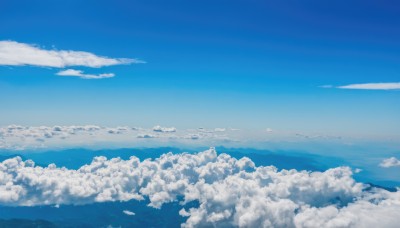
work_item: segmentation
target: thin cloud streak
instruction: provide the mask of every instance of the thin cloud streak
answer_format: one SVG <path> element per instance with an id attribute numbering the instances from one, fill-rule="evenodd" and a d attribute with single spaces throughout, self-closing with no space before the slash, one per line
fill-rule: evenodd
<path id="1" fill-rule="evenodd" d="M 393 82 L 391 83 L 372 83 L 356 84 L 352 84 L 341 86 L 336 87 L 336 88 L 341 89 L 350 89 L 369 90 L 399 90 L 400 88 L 400 82 Z M 324 87 L 327 88 L 329 87 Z"/>
<path id="2" fill-rule="evenodd" d="M 115 76 L 115 74 L 113 73 L 105 73 L 96 75 L 92 74 L 84 74 L 82 70 L 66 69 L 68 70 L 64 70 L 57 73 L 56 75 L 61 76 L 74 77 L 78 77 L 84 79 L 98 79 L 111 78 Z"/>

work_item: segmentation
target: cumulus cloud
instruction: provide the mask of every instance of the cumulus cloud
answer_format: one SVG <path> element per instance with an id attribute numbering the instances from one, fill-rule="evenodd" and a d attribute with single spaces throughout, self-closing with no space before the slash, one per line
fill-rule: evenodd
<path id="1" fill-rule="evenodd" d="M 68 70 L 64 70 L 57 73 L 56 75 L 61 76 L 77 77 L 85 79 L 97 79 L 110 78 L 115 76 L 115 74 L 111 73 L 105 73 L 96 75 L 92 74 L 84 74 L 82 70 L 66 69 Z"/>
<path id="2" fill-rule="evenodd" d="M 400 82 L 393 82 L 391 83 L 372 83 L 356 84 L 352 84 L 341 86 L 336 87 L 336 88 L 343 89 L 351 89 L 370 90 L 396 90 L 400 89 Z"/>
<path id="3" fill-rule="evenodd" d="M 378 165 L 385 168 L 387 168 L 399 166 L 400 168 L 400 160 L 398 160 L 398 159 L 394 157 L 390 157 L 390 158 L 385 159 Z"/>
<path id="4" fill-rule="evenodd" d="M 347 167 L 332 168 L 324 172 L 314 172 L 290 170 L 278 170 L 272 166 L 257 166 L 248 158 L 235 159 L 226 154 L 217 155 L 216 150 L 212 149 L 195 154 L 177 154 L 167 153 L 153 160 L 148 159 L 141 161 L 134 156 L 127 160 L 115 158 L 109 160 L 104 157 L 95 157 L 91 163 L 76 170 L 56 167 L 54 164 L 47 167 L 36 166 L 32 160 L 23 161 L 18 157 L 6 160 L 0 163 L 0 205 L 19 206 L 74 204 L 84 204 L 96 202 L 138 200 L 149 198 L 149 206 L 159 208 L 166 203 L 181 200 L 182 205 L 194 201 L 198 201 L 198 206 L 180 210 L 180 215 L 188 218 L 182 227 L 225 227 L 229 226 L 250 227 L 396 227 L 400 213 L 400 192 L 391 192 L 376 188 L 366 191 L 367 186 L 354 180 L 351 169 Z"/>
<path id="5" fill-rule="evenodd" d="M 99 68 L 99 67 L 123 64 L 139 63 L 143 62 L 135 59 L 121 58 L 113 58 L 98 56 L 90 52 L 66 50 L 47 50 L 31 44 L 21 43 L 14 41 L 0 41 L 0 65 L 17 66 L 22 66 L 26 65 L 35 66 L 47 67 L 62 68 L 70 66 L 81 66 Z"/>

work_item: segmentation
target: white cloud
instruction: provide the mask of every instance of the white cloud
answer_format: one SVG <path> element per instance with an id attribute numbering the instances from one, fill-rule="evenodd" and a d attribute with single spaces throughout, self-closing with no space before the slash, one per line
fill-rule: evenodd
<path id="1" fill-rule="evenodd" d="M 342 208 L 338 208 L 333 205 L 318 208 L 314 207 L 303 206 L 301 209 L 301 213 L 295 216 L 295 227 L 364 227 L 368 228 L 381 227 L 397 227 L 396 221 L 400 213 L 400 192 L 391 193 L 384 191 L 378 191 L 374 194 L 368 195 Z"/>
<path id="2" fill-rule="evenodd" d="M 371 83 L 357 84 L 353 84 L 341 86 L 336 87 L 336 88 L 343 89 L 352 89 L 371 90 L 395 90 L 400 89 L 400 82 L 394 82 L 392 83 Z"/>
<path id="3" fill-rule="evenodd" d="M 136 59 L 120 58 L 112 58 L 99 56 L 89 52 L 66 50 L 55 50 L 57 49 L 48 50 L 41 48 L 36 45 L 21 43 L 14 41 L 0 41 L 0 65 L 13 66 L 32 66 L 45 67 L 62 68 L 74 66 L 80 66 L 96 68 L 107 66 L 137 63 L 144 63 L 146 62 Z M 85 79 L 97 79 L 110 78 L 116 75 L 112 73 L 104 73 L 96 75 L 94 74 L 85 74 L 82 70 L 68 69 L 59 72 L 55 75 L 62 76 L 66 76 L 79 77 Z"/>
<path id="4" fill-rule="evenodd" d="M 394 157 L 390 157 L 390 158 L 385 159 L 378 165 L 385 168 L 386 168 L 399 166 L 400 168 L 400 160 L 398 160 L 398 159 Z"/>
<path id="5" fill-rule="evenodd" d="M 115 76 L 115 74 L 111 73 L 105 73 L 96 75 L 90 74 L 84 74 L 82 70 L 66 69 L 68 70 L 64 70 L 57 73 L 56 75 L 61 76 L 66 76 L 79 77 L 85 79 L 97 79 L 110 78 Z"/>
<path id="6" fill-rule="evenodd" d="M 149 206 L 159 208 L 164 204 L 183 198 L 182 204 L 198 200 L 198 206 L 187 209 L 182 209 L 179 214 L 188 218 L 182 227 L 226 227 L 230 226 L 247 227 L 397 227 L 400 211 L 400 191 L 392 193 L 382 189 L 364 190 L 366 186 L 353 180 L 351 168 L 341 167 L 321 172 L 313 172 L 290 170 L 278 171 L 274 166 L 258 167 L 248 158 L 236 159 L 226 154 L 217 155 L 214 148 L 197 154 L 177 154 L 167 153 L 154 160 L 149 159 L 142 161 L 133 156 L 128 160 L 114 158 L 109 160 L 104 157 L 95 157 L 91 163 L 76 170 L 56 167 L 54 164 L 47 167 L 36 166 L 32 161 L 23 161 L 19 157 L 0 162 L 0 205 L 18 206 L 74 204 L 86 204 L 96 202 L 138 200 L 148 197 L 150 201 Z"/>
<path id="7" fill-rule="evenodd" d="M 355 168 L 354 171 L 354 173 L 359 173 L 363 171 L 363 170 L 359 168 Z"/>
<path id="8" fill-rule="evenodd" d="M 342 140 L 342 137 L 331 135 L 308 135 L 290 132 L 276 131 L 269 132 L 265 129 L 253 130 L 249 131 L 243 129 L 239 131 L 227 129 L 224 131 L 215 131 L 215 129 L 195 128 L 178 130 L 174 127 L 166 127 L 156 126 L 153 128 L 129 127 L 110 127 L 90 125 L 74 126 L 25 126 L 12 125 L 0 127 L 0 149 L 14 150 L 27 149 L 56 149 L 76 147 L 93 149 L 123 147 L 140 147 L 171 146 L 196 147 L 214 145 L 220 145 L 230 147 L 258 146 L 266 142 L 279 144 L 283 141 L 304 142 L 310 140 Z M 143 138 L 154 138 L 151 140 L 143 140 Z M 264 138 L 268 133 L 268 139 Z"/>
<path id="9" fill-rule="evenodd" d="M 123 213 L 129 216 L 131 216 L 135 215 L 135 213 L 128 210 L 123 210 Z"/>
<path id="10" fill-rule="evenodd" d="M 171 141 L 178 144 L 189 144 L 193 146 L 194 141 L 199 144 L 209 145 L 209 142 L 217 143 L 220 142 L 225 142 L 231 138 L 227 135 L 218 135 L 213 133 L 213 131 L 208 132 L 195 129 L 189 129 L 177 131 L 175 127 L 166 127 L 156 126 L 153 128 L 127 127 L 108 127 L 91 125 L 75 126 L 30 126 L 8 125 L 10 126 L 0 127 L 0 148 L 10 150 L 32 149 L 74 147 L 86 147 L 95 148 L 96 146 L 104 148 L 109 146 L 115 143 L 119 146 L 149 146 L 149 141 L 141 139 L 151 139 L 151 146 L 162 146 L 166 144 L 171 145 Z"/>
<path id="11" fill-rule="evenodd" d="M 176 132 L 176 128 L 174 127 L 162 127 L 158 125 L 153 127 L 153 131 L 157 132 L 161 132 L 166 133 Z"/>
<path id="12" fill-rule="evenodd" d="M 141 63 L 143 62 L 135 59 L 121 58 L 113 58 L 98 56 L 90 52 L 66 50 L 49 50 L 43 49 L 35 45 L 28 44 L 11 41 L 0 41 L 0 65 L 17 66 L 22 66 L 27 65 L 34 66 L 49 67 L 62 68 L 70 66 L 82 66 L 98 68 L 99 67 L 123 64 Z"/>

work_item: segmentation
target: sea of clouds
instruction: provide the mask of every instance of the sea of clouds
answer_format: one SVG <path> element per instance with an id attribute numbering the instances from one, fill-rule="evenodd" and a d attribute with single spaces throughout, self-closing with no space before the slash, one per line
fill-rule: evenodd
<path id="1" fill-rule="evenodd" d="M 198 202 L 198 206 L 179 212 L 181 216 L 188 217 L 182 227 L 205 227 L 209 226 L 226 227 L 236 226 L 241 227 L 398 227 L 398 218 L 400 218 L 400 191 L 392 192 L 357 182 L 352 177 L 352 170 L 348 167 L 340 167 L 320 172 L 289 170 L 279 170 L 272 166 L 257 166 L 248 158 L 235 159 L 226 154 L 217 155 L 214 148 L 195 154 L 182 153 L 178 154 L 167 153 L 155 159 L 140 160 L 133 156 L 127 161 L 119 158 L 107 159 L 103 157 L 95 157 L 91 163 L 83 166 L 76 170 L 58 167 L 53 164 L 46 167 L 37 166 L 32 160 L 23 161 L 20 156 L 0 162 L 0 205 L 17 206 L 59 205 L 68 204 L 79 205 L 100 202 L 138 200 L 149 199 L 149 207 L 160 208 L 164 204 L 178 200 L 183 205 L 194 201 Z"/>

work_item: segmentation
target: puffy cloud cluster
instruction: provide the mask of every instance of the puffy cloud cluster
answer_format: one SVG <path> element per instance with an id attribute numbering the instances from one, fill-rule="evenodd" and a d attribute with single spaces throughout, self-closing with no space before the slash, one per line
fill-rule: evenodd
<path id="1" fill-rule="evenodd" d="M 398 159 L 394 157 L 390 157 L 390 158 L 385 159 L 378 165 L 385 168 L 387 168 L 399 166 L 400 168 L 400 160 L 398 160 Z"/>
<path id="2" fill-rule="evenodd" d="M 95 202 L 137 200 L 148 198 L 150 207 L 160 208 L 163 204 L 182 199 L 181 205 L 197 200 L 198 206 L 180 211 L 180 215 L 187 217 L 187 221 L 181 226 L 186 227 L 230 226 L 249 227 L 386 227 L 395 226 L 400 215 L 400 192 L 390 192 L 380 189 L 365 190 L 366 185 L 356 182 L 352 177 L 352 170 L 347 167 L 340 167 L 321 172 L 286 170 L 278 171 L 274 166 L 256 166 L 249 158 L 235 159 L 226 154 L 217 155 L 214 148 L 197 154 L 177 154 L 167 153 L 154 160 L 149 159 L 142 161 L 135 157 L 125 160 L 115 158 L 108 160 L 104 157 L 95 157 L 91 163 L 76 170 L 56 167 L 54 164 L 47 167 L 36 166 L 32 161 L 23 161 L 18 157 L 0 163 L 0 205 L 40 205 L 85 204 Z"/>

